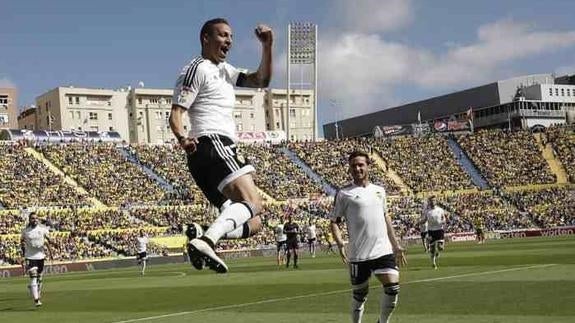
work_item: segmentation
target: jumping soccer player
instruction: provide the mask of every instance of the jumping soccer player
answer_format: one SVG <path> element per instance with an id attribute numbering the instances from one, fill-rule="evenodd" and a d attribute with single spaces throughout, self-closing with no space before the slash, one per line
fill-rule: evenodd
<path id="1" fill-rule="evenodd" d="M 172 130 L 180 145 L 187 153 L 188 167 L 193 178 L 208 200 L 220 210 L 220 214 L 203 236 L 190 241 L 188 253 L 193 266 L 197 269 L 202 269 L 206 265 L 211 269 L 219 273 L 228 272 L 227 264 L 214 252 L 215 245 L 226 233 L 229 237 L 246 238 L 262 229 L 262 222 L 258 215 L 262 209 L 262 202 L 252 177 L 253 167 L 244 163 L 237 155 L 236 138 L 236 127 L 233 115 L 235 100 L 234 86 L 254 88 L 264 88 L 270 84 L 272 69 L 272 54 L 273 34 L 271 28 L 265 25 L 258 25 L 254 31 L 262 46 L 262 54 L 260 64 L 256 72 L 250 73 L 232 66 L 225 61 L 232 46 L 233 37 L 230 25 L 225 19 L 217 18 L 206 22 L 200 30 L 201 54 L 184 67 L 176 83 L 169 122 Z M 191 126 L 189 133 L 183 130 L 182 116 L 187 113 Z"/>

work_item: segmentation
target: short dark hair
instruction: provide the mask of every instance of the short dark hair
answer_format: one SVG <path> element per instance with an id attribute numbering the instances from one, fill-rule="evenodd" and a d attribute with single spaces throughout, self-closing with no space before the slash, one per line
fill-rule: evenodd
<path id="1" fill-rule="evenodd" d="M 351 163 L 352 160 L 357 157 L 363 157 L 366 159 L 366 163 L 369 165 L 371 162 L 370 158 L 368 154 L 362 151 L 356 150 L 351 153 L 348 158 L 348 162 Z"/>
<path id="2" fill-rule="evenodd" d="M 227 25 L 229 26 L 230 25 L 226 19 L 224 18 L 216 18 L 209 20 L 204 23 L 200 31 L 200 40 L 201 44 L 203 43 L 202 38 L 203 40 L 203 35 L 211 32 L 214 25 L 222 23 Z"/>

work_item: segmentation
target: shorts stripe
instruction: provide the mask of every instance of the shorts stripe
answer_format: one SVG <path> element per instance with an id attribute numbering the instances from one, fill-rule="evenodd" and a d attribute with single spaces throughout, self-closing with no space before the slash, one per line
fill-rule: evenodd
<path id="1" fill-rule="evenodd" d="M 229 168 L 234 172 L 240 169 L 239 165 L 237 163 L 233 157 L 233 152 L 227 152 L 219 136 L 217 135 L 209 135 L 213 143 L 215 148 L 219 155 L 224 161 Z"/>

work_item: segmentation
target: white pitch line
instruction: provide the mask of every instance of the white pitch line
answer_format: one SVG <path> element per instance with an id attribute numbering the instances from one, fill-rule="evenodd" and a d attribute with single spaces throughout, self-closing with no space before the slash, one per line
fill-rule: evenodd
<path id="1" fill-rule="evenodd" d="M 270 303 L 288 301 L 298 299 L 316 297 L 342 293 L 351 291 L 351 289 L 343 289 L 327 292 L 308 294 L 279 298 L 270 299 L 252 302 L 219 306 L 204 308 L 199 310 L 179 312 L 155 316 L 146 317 L 121 321 L 116 321 L 111 323 L 126 323 L 148 321 L 172 317 L 195 314 L 205 312 L 252 306 Z M 456 275 L 433 278 L 417 280 L 403 283 L 400 285 L 405 285 L 417 283 L 430 282 L 458 278 L 493 274 L 538 268 L 543 268 L 552 266 L 555 264 L 542 264 L 544 265 L 525 266 L 492 271 L 478 272 Z M 373 286 L 370 288 L 378 288 L 379 286 Z"/>

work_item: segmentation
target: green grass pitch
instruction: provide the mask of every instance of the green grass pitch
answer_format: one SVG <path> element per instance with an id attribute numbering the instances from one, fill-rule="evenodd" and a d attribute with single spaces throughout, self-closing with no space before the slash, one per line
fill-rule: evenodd
<path id="1" fill-rule="evenodd" d="M 186 265 L 172 265 L 154 266 L 152 258 L 146 277 L 139 277 L 137 267 L 88 273 L 73 273 L 46 277 L 43 298 L 44 307 L 35 309 L 26 289 L 27 280 L 23 277 L 0 280 L 0 322 L 210 322 L 349 322 L 350 293 L 347 271 L 337 256 L 320 255 L 313 259 L 304 254 L 300 262 L 300 270 L 277 268 L 273 258 L 242 259 L 229 262 L 230 274 L 216 275 L 207 270 L 199 272 Z M 484 246 L 473 243 L 449 244 L 441 257 L 439 270 L 432 269 L 420 246 L 414 245 L 408 251 L 408 266 L 402 269 L 401 276 L 402 283 L 398 307 L 392 318 L 392 322 L 470 322 L 523 322 L 575 322 L 575 237 L 559 237 L 498 241 L 489 241 Z M 373 278 L 363 322 L 376 322 L 381 288 Z"/>

